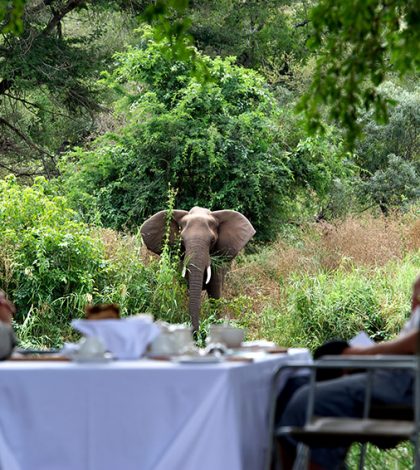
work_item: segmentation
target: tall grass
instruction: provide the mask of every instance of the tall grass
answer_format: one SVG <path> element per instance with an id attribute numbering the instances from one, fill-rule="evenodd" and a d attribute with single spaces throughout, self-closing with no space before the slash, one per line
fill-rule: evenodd
<path id="1" fill-rule="evenodd" d="M 360 330 L 365 330 L 375 341 L 390 338 L 398 332 L 409 314 L 410 291 L 413 280 L 420 270 L 420 225 L 417 217 L 418 213 L 413 212 L 402 217 L 378 218 L 368 215 L 358 219 L 352 217 L 332 224 L 319 224 L 307 225 L 262 250 L 260 254 L 242 258 L 228 276 L 228 296 L 233 300 L 239 295 L 247 295 L 252 301 L 252 315 L 247 314 L 242 323 L 246 323 L 250 330 L 250 337 L 265 337 L 286 346 L 303 346 L 314 348 L 326 340 L 339 337 L 347 340 Z"/>

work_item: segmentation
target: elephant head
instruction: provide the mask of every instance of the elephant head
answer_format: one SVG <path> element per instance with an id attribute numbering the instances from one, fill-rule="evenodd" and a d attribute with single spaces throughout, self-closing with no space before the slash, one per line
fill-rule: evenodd
<path id="1" fill-rule="evenodd" d="M 201 292 L 204 286 L 207 290 L 209 295 L 216 298 L 220 297 L 223 278 L 223 271 L 211 266 L 211 255 L 220 255 L 231 261 L 245 245 L 255 233 L 254 229 L 248 219 L 238 212 L 230 210 L 211 211 L 205 208 L 195 207 L 188 212 L 183 210 L 174 210 L 170 222 L 170 241 L 173 242 L 177 233 L 180 233 L 187 263 L 189 290 L 189 311 L 194 331 L 198 331 L 199 325 L 199 314 L 201 303 Z M 166 227 L 167 211 L 160 211 L 145 221 L 141 228 L 141 234 L 148 249 L 157 254 L 161 254 Z"/>

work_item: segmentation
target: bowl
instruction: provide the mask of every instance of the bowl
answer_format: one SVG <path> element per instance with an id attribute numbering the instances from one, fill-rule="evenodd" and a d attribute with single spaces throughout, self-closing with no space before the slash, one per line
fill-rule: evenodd
<path id="1" fill-rule="evenodd" d="M 245 331 L 244 329 L 228 325 L 211 325 L 209 329 L 210 335 L 210 341 L 214 343 L 218 343 L 219 342 L 224 344 L 230 348 L 236 348 L 240 347 L 242 342 L 244 339 Z"/>

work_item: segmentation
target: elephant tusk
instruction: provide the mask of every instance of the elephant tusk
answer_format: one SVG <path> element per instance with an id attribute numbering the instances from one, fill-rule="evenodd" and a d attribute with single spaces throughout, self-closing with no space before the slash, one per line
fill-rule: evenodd
<path id="1" fill-rule="evenodd" d="M 186 275 L 186 266 L 184 266 L 182 272 L 182 277 L 185 277 Z"/>
<path id="2" fill-rule="evenodd" d="M 211 269 L 210 264 L 207 268 L 207 278 L 205 284 L 208 284 L 210 282 L 211 276 Z"/>

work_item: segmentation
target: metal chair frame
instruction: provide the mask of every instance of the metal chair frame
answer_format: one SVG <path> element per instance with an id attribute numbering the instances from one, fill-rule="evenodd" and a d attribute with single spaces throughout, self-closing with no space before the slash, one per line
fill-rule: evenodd
<path id="1" fill-rule="evenodd" d="M 311 364 L 303 363 L 288 363 L 279 367 L 273 377 L 271 392 L 271 398 L 269 416 L 269 431 L 270 435 L 265 466 L 266 470 L 270 470 L 273 453 L 273 445 L 276 437 L 274 433 L 274 425 L 277 390 L 277 382 L 280 375 L 286 368 L 298 369 L 305 368 L 311 370 L 309 379 L 310 389 L 307 406 L 307 425 L 313 421 L 313 414 L 315 398 L 316 371 L 321 368 L 326 369 L 361 369 L 367 371 L 368 377 L 365 392 L 363 415 L 360 419 L 362 425 L 368 418 L 371 404 L 372 374 L 375 369 L 399 369 L 412 370 L 415 378 L 414 387 L 414 422 L 410 439 L 414 446 L 414 469 L 420 470 L 420 450 L 419 446 L 420 426 L 420 354 L 406 356 L 397 355 L 349 356 L 325 356 Z M 306 468 L 308 457 L 308 447 L 302 443 L 298 445 L 294 469 L 300 470 Z M 365 444 L 363 444 L 358 468 L 363 470 L 365 457 Z M 290 428 L 285 428 L 276 435 L 285 435 L 290 432 Z M 381 420 L 371 420 L 380 423 Z M 341 418 L 334 418 L 338 422 Z"/>

